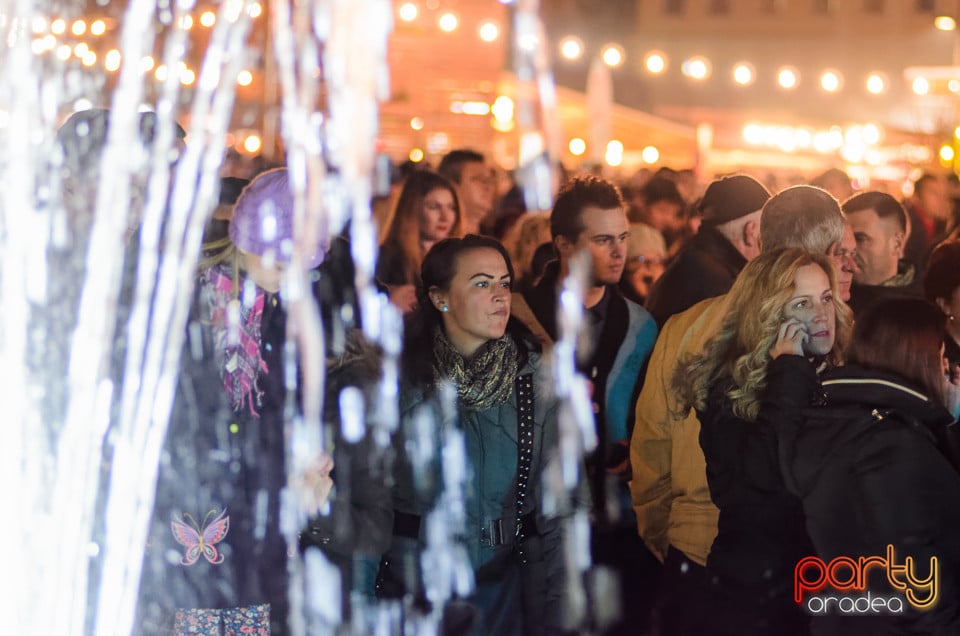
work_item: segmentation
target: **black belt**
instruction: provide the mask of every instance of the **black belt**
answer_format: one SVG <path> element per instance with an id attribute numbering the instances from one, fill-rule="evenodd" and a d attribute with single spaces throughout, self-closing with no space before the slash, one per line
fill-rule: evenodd
<path id="1" fill-rule="evenodd" d="M 484 525 L 480 531 L 480 544 L 495 547 L 511 542 L 509 531 L 504 532 L 505 523 L 509 526 L 513 519 L 496 519 Z M 419 539 L 422 516 L 398 511 L 394 511 L 393 535 L 414 540 Z M 514 536 L 522 536 L 527 537 L 539 534 L 536 521 L 536 512 L 532 511 L 520 516 L 520 527 L 514 529 Z"/>

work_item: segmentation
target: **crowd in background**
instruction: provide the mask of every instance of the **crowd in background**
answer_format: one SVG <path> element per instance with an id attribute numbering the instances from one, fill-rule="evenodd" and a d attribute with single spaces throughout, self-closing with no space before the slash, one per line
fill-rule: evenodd
<path id="1" fill-rule="evenodd" d="M 292 261 L 293 201 L 285 167 L 239 175 L 235 161 L 225 163 L 219 204 L 206 227 L 143 569 L 137 624 L 141 633 L 288 633 L 287 546 L 280 531 L 286 495 L 311 512 L 296 548 L 323 552 L 341 576 L 341 620 L 359 620 L 367 599 L 397 604 L 396 626 L 429 619 L 442 634 L 603 633 L 699 634 L 960 633 L 960 453 L 951 428 L 960 414 L 960 220 L 955 179 L 924 173 L 907 198 L 859 187 L 839 170 L 829 170 L 806 184 L 783 187 L 740 173 L 702 182 L 692 170 L 642 171 L 620 186 L 597 175 L 558 173 L 553 209 L 527 210 L 521 186 L 475 151 L 454 149 L 435 168 L 407 163 L 395 170 L 392 194 L 372 203 L 380 234 L 375 285 L 405 322 L 397 378 L 395 429 L 378 420 L 389 351 L 361 337 L 349 228 L 305 258 L 326 331 L 326 450 L 307 460 L 294 485 L 287 484 L 284 422 L 299 411 L 298 363 L 283 356 L 291 329 L 284 280 Z M 805 557 L 884 556 L 888 545 L 920 564 L 939 559 L 939 600 L 927 609 L 853 619 L 811 615 L 795 597 L 794 567 Z M 551 388 L 553 348 L 571 336 L 592 409 L 596 445 L 575 465 L 563 465 L 562 402 Z M 575 335 L 557 314 L 565 278 L 580 271 L 581 332 Z M 573 557 L 577 511 L 589 511 L 591 569 L 583 572 Z M 574 577 L 587 589 L 586 610 L 569 601 Z M 60 138 L 68 152 L 77 142 L 70 120 Z M 437 590 L 437 572 L 448 573 L 454 592 Z M 65 251 L 86 249 L 82 226 Z M 83 118 L 106 128 L 107 112 Z M 139 229 L 134 220 L 127 240 L 136 247 Z"/>

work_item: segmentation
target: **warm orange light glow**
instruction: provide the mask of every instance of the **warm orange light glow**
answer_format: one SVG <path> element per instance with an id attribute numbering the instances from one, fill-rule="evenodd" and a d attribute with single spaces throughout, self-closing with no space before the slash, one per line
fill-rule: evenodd
<path id="1" fill-rule="evenodd" d="M 107 71 L 114 72 L 118 70 L 121 63 L 121 55 L 118 49 L 111 49 L 106 55 L 104 59 L 104 66 Z"/>
<path id="2" fill-rule="evenodd" d="M 608 67 L 615 68 L 621 66 L 625 59 L 625 53 L 622 47 L 617 44 L 611 43 L 603 47 L 601 54 L 601 59 Z"/>
<path id="3" fill-rule="evenodd" d="M 251 71 L 247 70 L 243 70 L 238 73 L 237 79 L 237 83 L 242 86 L 248 86 L 252 84 L 253 80 L 253 75 Z"/>
<path id="4" fill-rule="evenodd" d="M 456 30 L 459 24 L 459 21 L 456 15 L 448 12 L 444 14 L 439 18 L 438 25 L 441 30 L 448 33 Z"/>
<path id="5" fill-rule="evenodd" d="M 259 136 L 255 134 L 251 134 L 244 140 L 243 145 L 244 150 L 251 154 L 258 153 L 262 146 L 262 142 Z"/>
<path id="6" fill-rule="evenodd" d="M 401 20 L 408 22 L 415 20 L 419 13 L 416 5 L 409 2 L 401 5 L 398 12 Z"/>
<path id="7" fill-rule="evenodd" d="M 584 45 L 581 39 L 574 36 L 569 36 L 561 40 L 559 47 L 560 54 L 565 59 L 573 61 L 581 58 L 584 51 Z"/>
<path id="8" fill-rule="evenodd" d="M 664 53 L 657 51 L 652 51 L 645 56 L 644 64 L 645 68 L 652 74 L 662 74 L 666 69 L 667 63 L 667 59 Z"/>
<path id="9" fill-rule="evenodd" d="M 496 41 L 499 36 L 499 27 L 494 22 L 486 21 L 481 24 L 478 31 L 479 36 L 482 41 L 489 43 Z"/>

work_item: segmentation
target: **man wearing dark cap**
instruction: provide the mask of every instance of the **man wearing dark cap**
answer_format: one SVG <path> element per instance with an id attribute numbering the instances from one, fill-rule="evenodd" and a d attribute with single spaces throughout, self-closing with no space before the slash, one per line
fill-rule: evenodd
<path id="1" fill-rule="evenodd" d="M 704 299 L 727 293 L 736 277 L 744 266 L 760 253 L 759 232 L 761 209 L 771 195 L 756 179 L 746 175 L 734 175 L 715 180 L 709 185 L 699 206 L 703 221 L 698 233 L 682 250 L 651 291 L 646 307 L 661 327 L 670 316 L 685 310 Z"/>

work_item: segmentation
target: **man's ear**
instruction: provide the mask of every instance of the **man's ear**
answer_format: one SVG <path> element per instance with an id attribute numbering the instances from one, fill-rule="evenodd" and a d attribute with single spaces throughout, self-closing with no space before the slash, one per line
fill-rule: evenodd
<path id="1" fill-rule="evenodd" d="M 568 260 L 572 257 L 575 250 L 575 245 L 566 237 L 562 235 L 558 235 L 553 240 L 555 248 L 559 256 L 564 260 Z"/>
<path id="2" fill-rule="evenodd" d="M 904 252 L 906 240 L 905 232 L 899 231 L 894 234 L 892 238 L 894 250 L 895 250 L 897 255 L 898 259 L 902 259 L 904 255 Z"/>
<path id="3" fill-rule="evenodd" d="M 760 237 L 759 230 L 759 222 L 752 220 L 745 223 L 742 229 L 742 241 L 745 246 L 755 248 L 759 251 L 759 241 Z"/>

